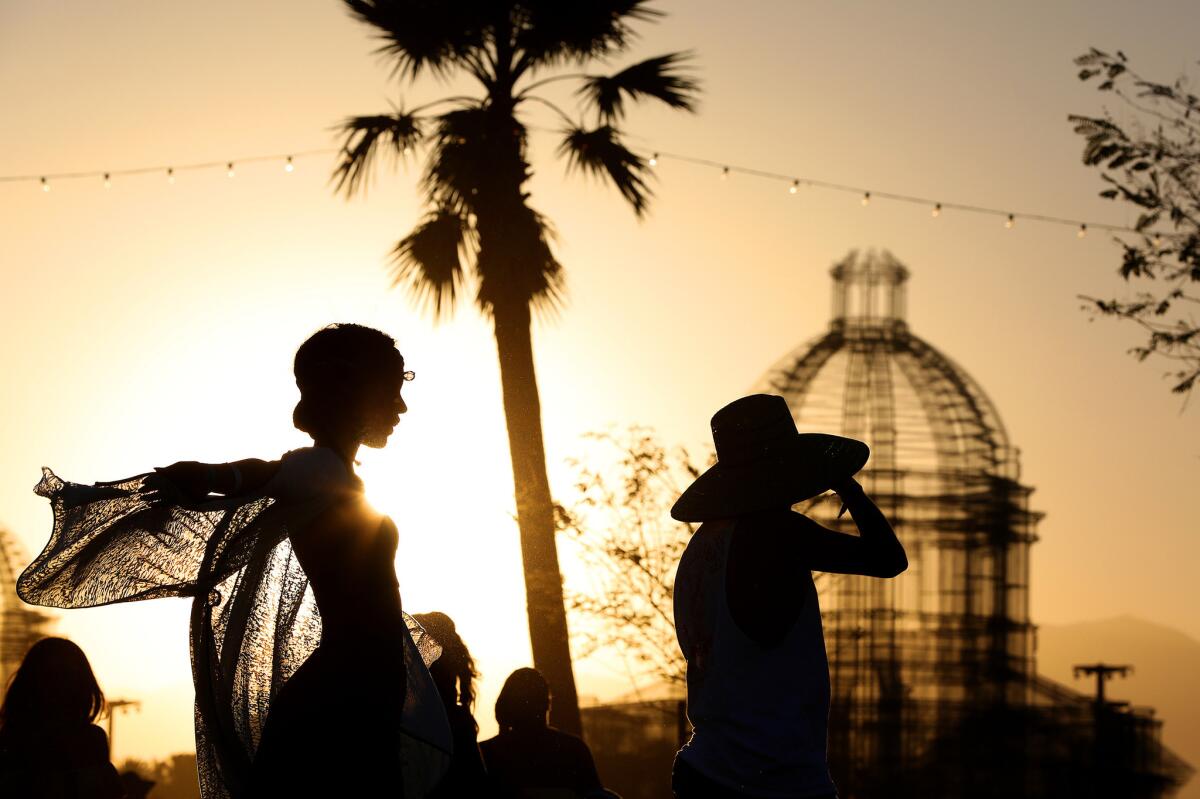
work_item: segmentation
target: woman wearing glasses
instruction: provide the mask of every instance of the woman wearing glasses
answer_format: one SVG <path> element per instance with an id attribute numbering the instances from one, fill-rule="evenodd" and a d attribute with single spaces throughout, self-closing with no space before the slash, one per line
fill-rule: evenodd
<path id="1" fill-rule="evenodd" d="M 191 645 L 197 700 L 197 750 L 204 797 L 366 795 L 420 796 L 442 776 L 451 746 L 445 713 L 426 666 L 438 652 L 402 608 L 394 566 L 398 535 L 394 523 L 368 506 L 353 467 L 359 446 L 383 447 L 407 408 L 400 391 L 412 375 L 390 336 L 370 328 L 342 323 L 318 331 L 297 350 L 293 371 L 302 397 L 293 414 L 294 426 L 313 437 L 314 446 L 289 452 L 276 461 L 246 460 L 222 464 L 180 462 L 127 480 L 93 486 L 65 483 L 48 470 L 36 490 L 54 504 L 55 529 L 45 550 L 21 577 L 18 588 L 25 601 L 61 607 L 84 607 L 162 596 L 192 596 Z"/>

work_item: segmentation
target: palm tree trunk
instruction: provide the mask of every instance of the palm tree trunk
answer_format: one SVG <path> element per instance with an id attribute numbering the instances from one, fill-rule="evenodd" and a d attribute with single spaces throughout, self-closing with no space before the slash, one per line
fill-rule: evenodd
<path id="1" fill-rule="evenodd" d="M 540 404 L 533 358 L 529 308 L 527 304 L 515 302 L 494 308 L 494 322 L 512 466 L 527 599 L 527 610 L 534 665 L 546 678 L 553 694 L 551 724 L 557 728 L 577 735 L 581 733 L 581 724 L 570 654 L 562 581 L 557 555 L 553 506 L 549 490 L 540 414 Z"/>

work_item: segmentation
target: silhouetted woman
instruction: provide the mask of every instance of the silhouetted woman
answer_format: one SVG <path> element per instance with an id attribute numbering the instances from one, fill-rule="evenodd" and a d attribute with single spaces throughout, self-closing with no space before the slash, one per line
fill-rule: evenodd
<path id="1" fill-rule="evenodd" d="M 104 708 L 104 698 L 84 652 L 74 642 L 61 638 L 45 638 L 32 645 L 11 681 L 0 710 L 0 796 L 39 799 L 116 799 L 125 795 L 118 774 L 109 761 L 108 742 L 104 731 L 93 723 Z"/>
<path id="2" fill-rule="evenodd" d="M 359 325 L 334 325 L 316 332 L 297 351 L 293 370 L 302 396 L 292 416 L 295 426 L 313 437 L 314 446 L 289 452 L 276 461 L 245 460 L 224 464 L 183 462 L 123 481 L 87 486 L 65 483 L 47 469 L 36 491 L 52 500 L 56 526 L 46 549 L 20 578 L 17 590 L 26 601 L 63 607 L 81 607 L 162 596 L 193 596 L 191 623 L 193 669 L 197 695 L 197 750 L 202 792 L 209 797 L 362 795 L 421 796 L 442 776 L 451 746 L 445 714 L 425 665 L 437 653 L 403 612 L 393 563 L 398 544 L 395 524 L 368 506 L 352 466 L 359 446 L 383 447 L 406 408 L 400 389 L 412 377 L 390 336 Z"/>
<path id="3" fill-rule="evenodd" d="M 458 634 L 453 620 L 441 611 L 414 615 L 427 634 L 441 647 L 441 655 L 430 665 L 429 669 L 445 708 L 453 738 L 453 754 L 448 771 L 431 796 L 440 799 L 455 799 L 459 797 L 483 797 L 492 795 L 478 745 L 478 725 L 473 716 L 474 681 L 478 675 L 469 651 Z"/>
<path id="4" fill-rule="evenodd" d="M 603 799 L 618 796 L 603 788 L 590 750 L 582 739 L 548 726 L 547 720 L 551 699 L 549 687 L 541 673 L 531 668 L 521 668 L 513 672 L 506 681 L 496 702 L 495 712 L 500 728 L 498 736 L 482 742 L 480 746 L 488 773 L 502 795 L 511 799 Z"/>
<path id="5" fill-rule="evenodd" d="M 671 515 L 681 522 L 700 523 L 681 557 L 672 592 L 677 639 L 687 663 L 687 712 L 694 731 L 675 759 L 672 784 L 677 799 L 719 799 L 783 797 L 837 798 L 827 762 L 827 731 L 831 691 L 820 609 L 812 571 L 891 578 L 907 569 L 906 553 L 887 520 L 853 477 L 869 459 L 869 448 L 862 441 L 831 435 L 798 432 L 788 403 L 780 396 L 759 394 L 738 399 L 716 412 L 710 421 L 718 461 L 694 481 L 672 507 Z M 828 529 L 792 509 L 795 503 L 835 490 L 860 531 L 857 537 Z"/>

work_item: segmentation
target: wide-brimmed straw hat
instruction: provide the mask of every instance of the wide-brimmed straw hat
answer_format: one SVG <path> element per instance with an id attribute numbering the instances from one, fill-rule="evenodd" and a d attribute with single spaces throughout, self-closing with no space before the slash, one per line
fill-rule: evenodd
<path id="1" fill-rule="evenodd" d="M 787 402 L 778 395 L 757 394 L 738 399 L 721 409 L 712 417 L 711 428 L 717 454 L 717 463 L 697 478 L 672 507 L 671 516 L 679 521 L 699 522 L 788 506 L 823 493 L 860 470 L 869 458 L 869 447 L 861 441 L 836 435 L 798 432 Z"/>

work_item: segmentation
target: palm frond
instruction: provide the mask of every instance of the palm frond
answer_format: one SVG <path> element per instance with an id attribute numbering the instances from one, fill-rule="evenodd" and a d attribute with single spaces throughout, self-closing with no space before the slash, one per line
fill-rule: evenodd
<path id="1" fill-rule="evenodd" d="M 456 0 L 450 3 L 443 0 L 344 0 L 353 16 L 377 29 L 379 38 L 385 43 L 377 51 L 394 59 L 396 72 L 405 79 L 415 79 L 426 69 L 440 77 L 445 77 L 456 68 L 463 67 L 474 70 L 488 37 L 488 27 L 494 16 L 493 4 L 487 0 Z"/>
<path id="2" fill-rule="evenodd" d="M 357 190 L 362 190 L 364 194 L 381 144 L 391 151 L 393 161 L 417 144 L 422 137 L 421 120 L 412 114 L 398 110 L 393 114 L 351 117 L 336 127 L 345 135 L 339 162 L 331 179 L 335 181 L 335 192 L 344 192 L 348 198 Z"/>
<path id="3" fill-rule="evenodd" d="M 436 321 L 452 313 L 465 276 L 464 262 L 472 262 L 477 250 L 473 228 L 466 217 L 448 207 L 441 207 L 429 213 L 413 231 L 396 245 L 390 256 L 393 287 L 402 287 L 418 304 L 429 307 Z"/>
<path id="4" fill-rule="evenodd" d="M 508 208 L 502 223 L 487 225 L 480 229 L 479 253 L 476 270 L 479 282 L 477 299 L 480 309 L 489 316 L 501 305 L 515 306 L 526 305 L 543 314 L 553 315 L 563 305 L 565 284 L 563 268 L 554 255 L 551 246 L 555 234 L 549 220 L 523 202 L 514 207 Z"/>
<path id="5" fill-rule="evenodd" d="M 652 193 L 646 181 L 647 167 L 645 160 L 628 149 L 620 140 L 618 130 L 608 125 L 602 125 L 591 131 L 577 128 L 567 130 L 559 147 L 559 155 L 568 158 L 568 171 L 577 170 L 589 174 L 608 178 L 630 204 L 639 218 L 644 216 Z"/>
<path id="6" fill-rule="evenodd" d="M 432 144 L 422 179 L 422 186 L 429 201 L 470 211 L 473 198 L 477 192 L 477 184 L 483 171 L 487 169 L 487 154 L 481 146 L 484 126 L 484 112 L 480 107 L 455 109 L 439 116 L 432 134 Z"/>
<path id="7" fill-rule="evenodd" d="M 694 112 L 699 86 L 698 81 L 681 70 L 684 63 L 691 56 L 687 53 L 672 53 L 647 59 L 610 76 L 599 76 L 588 78 L 578 92 L 586 97 L 596 108 L 604 121 L 615 121 L 623 117 L 625 98 L 634 101 L 645 98 L 655 98 L 672 108 Z"/>
<path id="8" fill-rule="evenodd" d="M 488 194 L 488 187 L 520 187 L 528 177 L 529 167 L 525 159 L 527 131 L 512 115 L 502 116 L 480 104 L 450 111 L 439 116 L 432 137 L 433 142 L 422 182 L 423 189 L 431 202 L 476 212 L 476 199 L 481 193 Z"/>
<path id="9" fill-rule="evenodd" d="M 517 66 L 518 75 L 526 69 L 565 63 L 579 63 L 623 49 L 636 37 L 631 22 L 651 21 L 661 16 L 661 12 L 650 8 L 647 0 L 519 0 L 514 11 L 516 26 L 515 44 L 522 57 Z"/>

